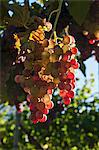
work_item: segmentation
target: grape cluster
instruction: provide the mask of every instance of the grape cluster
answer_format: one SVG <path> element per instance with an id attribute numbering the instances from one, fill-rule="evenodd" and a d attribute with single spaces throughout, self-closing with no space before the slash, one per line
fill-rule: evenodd
<path id="1" fill-rule="evenodd" d="M 73 89 L 75 88 L 75 81 L 74 70 L 78 68 L 79 66 L 75 58 L 75 54 L 76 55 L 78 50 L 75 46 L 75 41 L 74 37 L 70 35 L 66 35 L 62 38 L 51 39 L 47 39 L 45 33 L 45 29 L 49 31 L 50 28 L 51 30 L 51 23 L 47 22 L 46 21 L 46 26 L 43 26 L 39 25 L 37 29 L 37 30 L 31 32 L 28 41 L 33 43 L 33 48 L 31 49 L 27 49 L 26 58 L 24 62 L 24 67 L 23 74 L 19 75 L 16 75 L 15 78 L 16 83 L 20 83 L 20 84 L 23 89 L 27 94 L 27 101 L 29 104 L 29 108 L 31 112 L 30 118 L 34 124 L 38 122 L 44 122 L 47 120 L 47 116 L 45 116 L 49 113 L 49 109 L 53 108 L 54 104 L 51 100 L 52 95 L 54 87 L 55 88 L 59 88 L 60 94 L 63 100 L 64 104 L 69 105 L 71 101 L 71 97 L 72 99 L 74 97 L 74 93 Z"/>

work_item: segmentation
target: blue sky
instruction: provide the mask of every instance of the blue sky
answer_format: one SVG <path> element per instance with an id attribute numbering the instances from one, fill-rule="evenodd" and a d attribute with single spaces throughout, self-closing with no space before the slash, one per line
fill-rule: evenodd
<path id="1" fill-rule="evenodd" d="M 92 73 L 93 73 L 95 80 L 94 87 L 91 89 L 93 89 L 93 93 L 98 92 L 99 92 L 99 88 L 98 73 L 98 65 L 97 61 L 96 61 L 94 56 L 92 57 L 91 57 L 84 62 L 86 66 L 86 78 L 89 79 L 90 79 L 91 72 Z M 82 87 L 83 83 L 84 85 L 84 80 L 85 78 L 80 70 L 77 70 L 76 72 L 76 76 L 80 78 L 80 80 L 78 86 L 81 87 Z"/>
<path id="2" fill-rule="evenodd" d="M 96 61 L 94 56 L 88 59 L 84 62 L 86 66 L 86 73 L 87 77 L 86 75 L 87 79 L 90 79 L 90 74 L 93 73 L 94 74 L 95 82 L 93 89 L 93 93 L 98 92 L 99 92 L 99 83 L 98 78 L 99 80 L 98 75 L 99 77 L 98 72 L 98 65 L 97 61 Z M 76 71 L 76 75 L 79 79 L 80 77 L 80 80 L 78 84 L 77 85 L 78 87 L 82 87 L 83 83 L 84 85 L 84 80 L 85 78 L 80 70 L 78 70 Z M 30 4 L 31 3 L 35 1 L 37 0 L 29 0 Z M 18 0 L 16 1 L 24 2 L 24 0 Z"/>

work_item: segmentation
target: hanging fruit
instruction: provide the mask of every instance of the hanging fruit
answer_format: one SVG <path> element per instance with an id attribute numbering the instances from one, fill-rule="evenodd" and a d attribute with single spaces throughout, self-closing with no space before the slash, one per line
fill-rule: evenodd
<path id="1" fill-rule="evenodd" d="M 53 89 L 58 88 L 59 90 L 60 96 L 61 96 L 65 105 L 69 105 L 71 101 L 71 100 L 74 96 L 75 80 L 74 70 L 78 68 L 80 66 L 75 58 L 76 53 L 77 54 L 78 50 L 75 46 L 75 41 L 74 37 L 70 35 L 66 35 L 62 38 L 59 38 L 62 40 L 58 40 L 57 41 L 58 37 L 56 39 L 52 38 L 48 39 L 46 37 L 46 32 L 44 31 L 50 31 L 52 27 L 51 23 L 46 21 L 45 25 L 39 25 L 37 29 L 36 30 L 31 32 L 28 39 L 27 38 L 28 42 L 32 42 L 33 46 L 33 50 L 32 48 L 30 49 L 28 48 L 24 55 L 25 56 L 24 63 L 24 67 L 23 74 L 15 76 L 15 82 L 20 85 L 27 94 L 27 101 L 29 104 L 29 108 L 31 112 L 31 114 L 30 118 L 34 124 L 38 123 L 39 122 L 44 122 L 48 119 L 46 115 L 50 112 L 48 111 L 53 108 L 54 104 L 51 98 L 53 93 Z M 22 54 L 21 49 L 21 42 L 17 35 L 14 35 L 15 40 L 16 40 L 15 44 L 15 48 L 17 48 Z"/>

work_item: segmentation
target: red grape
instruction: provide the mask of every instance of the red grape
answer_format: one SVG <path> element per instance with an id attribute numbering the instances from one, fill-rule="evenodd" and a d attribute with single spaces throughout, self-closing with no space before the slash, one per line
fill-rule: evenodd
<path id="1" fill-rule="evenodd" d="M 67 78 L 70 79 L 74 79 L 74 74 L 73 73 L 69 71 L 67 74 Z"/>
<path id="2" fill-rule="evenodd" d="M 71 99 L 67 97 L 64 97 L 63 100 L 64 104 L 69 105 L 71 103 Z"/>
<path id="3" fill-rule="evenodd" d="M 67 94 L 68 97 L 73 98 L 74 96 L 74 92 L 72 91 L 68 91 Z"/>
<path id="4" fill-rule="evenodd" d="M 45 108 L 43 111 L 43 114 L 48 114 L 49 112 L 49 110 Z"/>
<path id="5" fill-rule="evenodd" d="M 64 55 L 62 60 L 65 62 L 68 60 L 68 55 L 64 54 L 66 55 Z"/>
<path id="6" fill-rule="evenodd" d="M 48 117 L 44 114 L 43 113 L 43 118 L 38 120 L 40 121 L 38 122 L 46 122 L 47 118 Z"/>
<path id="7" fill-rule="evenodd" d="M 71 50 L 72 54 L 77 54 L 78 50 L 76 47 L 73 47 Z"/>
<path id="8" fill-rule="evenodd" d="M 89 44 L 94 44 L 95 42 L 95 40 L 94 39 L 90 39 L 89 42 Z"/>
<path id="9" fill-rule="evenodd" d="M 71 89 L 71 85 L 69 84 L 65 84 L 65 89 L 68 91 L 72 90 Z"/>

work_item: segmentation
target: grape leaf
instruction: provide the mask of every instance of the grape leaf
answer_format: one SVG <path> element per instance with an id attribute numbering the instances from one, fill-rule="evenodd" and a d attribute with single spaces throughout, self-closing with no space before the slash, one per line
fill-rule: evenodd
<path id="1" fill-rule="evenodd" d="M 93 1 L 84 1 L 86 0 L 82 1 L 77 1 L 79 0 L 73 1 L 73 0 L 69 2 L 69 11 L 70 13 L 78 24 L 81 25 L 84 21 L 87 15 L 92 2 Z"/>
<path id="2" fill-rule="evenodd" d="M 78 60 L 78 61 L 80 65 L 79 69 L 80 69 L 85 77 L 86 77 L 86 67 L 83 61 L 82 60 Z"/>

